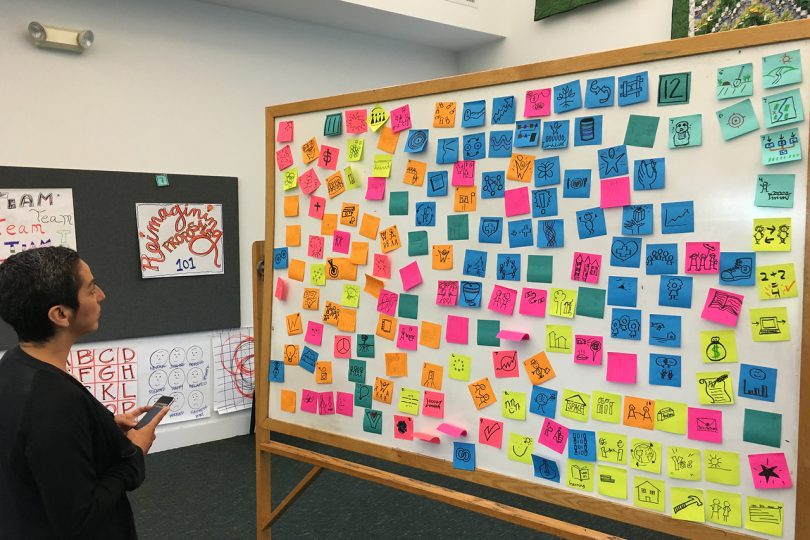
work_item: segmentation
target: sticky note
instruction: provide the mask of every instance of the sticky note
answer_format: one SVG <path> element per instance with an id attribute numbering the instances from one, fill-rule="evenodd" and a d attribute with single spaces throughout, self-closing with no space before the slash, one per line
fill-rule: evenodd
<path id="1" fill-rule="evenodd" d="M 610 382 L 629 384 L 635 384 L 637 372 L 637 359 L 636 354 L 615 352 L 607 352 L 607 361 L 606 380 Z"/>
<path id="2" fill-rule="evenodd" d="M 501 406 L 502 404 L 502 417 L 518 420 L 526 420 L 526 394 L 522 392 L 510 391 L 508 390 L 503 392 Z"/>
<path id="3" fill-rule="evenodd" d="M 368 261 L 368 254 L 369 246 L 368 242 L 351 242 L 349 257 L 350 263 L 357 265 L 366 265 Z"/>
<path id="4" fill-rule="evenodd" d="M 479 436 L 478 440 L 480 444 L 491 446 L 500 449 L 502 445 L 503 433 L 503 422 L 482 417 L 479 420 Z"/>
<path id="5" fill-rule="evenodd" d="M 743 440 L 749 442 L 770 446 L 777 448 L 781 447 L 782 416 L 781 414 L 751 409 L 745 409 L 743 432 Z"/>
<path id="6" fill-rule="evenodd" d="M 469 320 L 467 317 L 452 315 L 448 315 L 447 320 L 445 334 L 445 339 L 447 343 L 466 344 L 468 343 L 469 324 Z"/>
<path id="7" fill-rule="evenodd" d="M 603 465 L 598 465 L 598 492 L 603 495 L 614 498 L 621 499 L 627 499 L 627 471 L 625 469 Z"/>
<path id="8" fill-rule="evenodd" d="M 651 148 L 654 146 L 658 126 L 660 118 L 656 116 L 634 115 L 629 115 L 627 127 L 625 132 L 624 145 Z"/>
<path id="9" fill-rule="evenodd" d="M 299 359 L 299 365 L 306 370 L 311 373 L 315 373 L 315 368 L 319 355 L 316 351 L 312 349 L 307 346 L 304 346 Z"/>
<path id="10" fill-rule="evenodd" d="M 756 130 L 760 127 L 750 99 L 746 99 L 717 111 L 716 115 L 720 128 L 723 139 L 727 141 Z"/>
<path id="11" fill-rule="evenodd" d="M 504 197 L 504 203 L 505 215 L 508 217 L 527 214 L 531 212 L 529 201 L 529 191 L 528 187 L 521 187 L 519 188 L 505 190 Z"/>
<path id="12" fill-rule="evenodd" d="M 595 464 L 584 461 L 569 459 L 567 463 L 567 469 L 566 486 L 588 492 L 593 492 L 595 472 L 596 467 Z"/>
<path id="13" fill-rule="evenodd" d="M 733 386 L 730 372 L 726 371 L 720 371 L 716 372 L 696 372 L 696 378 L 698 385 L 698 390 L 699 400 L 701 404 L 717 405 L 729 405 L 734 403 L 734 399 Z"/>
<path id="14" fill-rule="evenodd" d="M 547 290 L 524 287 L 521 291 L 519 309 L 519 314 L 541 317 L 545 317 Z"/>
<path id="15" fill-rule="evenodd" d="M 372 176 L 378 178 L 386 178 L 390 177 L 392 162 L 392 156 L 385 154 L 375 154 L 374 157 Z"/>
<path id="16" fill-rule="evenodd" d="M 334 336 L 333 347 L 333 353 L 336 358 L 350 358 L 352 349 L 352 335 L 341 335 L 339 334 Z"/>
<path id="17" fill-rule="evenodd" d="M 720 284 L 726 286 L 751 286 L 755 284 L 756 253 L 752 252 L 721 252 L 719 265 L 720 275 Z"/>
<path id="18" fill-rule="evenodd" d="M 692 278 L 687 276 L 661 276 L 659 284 L 659 305 L 671 307 L 691 308 L 692 288 Z"/>
<path id="19" fill-rule="evenodd" d="M 485 132 L 477 132 L 479 133 L 468 134 L 464 134 L 462 138 L 462 154 L 464 161 L 454 164 L 454 177 L 456 173 L 455 167 L 462 163 L 467 163 L 472 166 L 474 172 L 474 160 L 481 159 L 486 157 L 486 149 Z M 470 185 L 468 184 L 458 184 L 461 185 Z"/>
<path id="20" fill-rule="evenodd" d="M 682 435 L 687 433 L 687 406 L 683 403 L 657 399 L 656 402 L 656 412 L 654 426 L 656 430 L 668 432 Z"/>
<path id="21" fill-rule="evenodd" d="M 548 313 L 558 317 L 569 318 L 573 318 L 575 307 L 577 300 L 577 291 L 571 289 L 551 288 L 549 295 L 549 304 Z"/>
<path id="22" fill-rule="evenodd" d="M 676 315 L 650 314 L 649 319 L 649 345 L 679 348 L 681 345 L 681 317 Z"/>
<path id="23" fill-rule="evenodd" d="M 516 105 L 514 96 L 493 97 L 491 123 L 494 124 L 510 124 L 515 122 L 516 110 Z"/>
<path id="24" fill-rule="evenodd" d="M 407 163 L 403 175 L 403 183 L 415 186 L 423 186 L 427 167 L 427 162 L 414 160 L 410 159 Z"/>
<path id="25" fill-rule="evenodd" d="M 429 136 L 429 131 L 426 129 L 410 129 L 408 133 L 405 144 L 404 151 L 408 153 L 419 153 L 425 151 Z"/>
<path id="26" fill-rule="evenodd" d="M 475 454 L 475 445 L 471 443 L 467 443 L 455 441 L 453 444 L 453 467 L 457 469 L 472 471 L 474 471 L 476 467 Z"/>
<path id="27" fill-rule="evenodd" d="M 763 96 L 762 101 L 764 119 L 766 128 L 771 128 L 801 122 L 804 118 L 802 101 L 800 93 L 798 89 L 794 89 L 789 91 Z"/>
<path id="28" fill-rule="evenodd" d="M 582 98 L 579 79 L 553 87 L 554 109 L 554 113 L 561 113 L 580 108 L 582 107 Z"/>
<path id="29" fill-rule="evenodd" d="M 471 368 L 471 357 L 469 356 L 451 352 L 448 363 L 448 376 L 451 378 L 456 380 L 469 381 Z"/>
<path id="30" fill-rule="evenodd" d="M 546 150 L 563 149 L 569 147 L 569 136 L 570 120 L 556 120 L 554 121 L 547 121 L 542 124 L 541 147 Z"/>
<path id="31" fill-rule="evenodd" d="M 551 114 L 551 88 L 544 88 L 542 89 L 530 90 L 526 92 L 524 107 L 524 117 L 529 118 L 547 116 Z"/>
<path id="32" fill-rule="evenodd" d="M 289 168 L 283 172 L 283 187 L 285 191 L 292 190 L 298 186 L 298 172 L 297 168 L 293 167 Z M 286 202 L 286 196 L 285 198 L 285 204 Z"/>
<path id="33" fill-rule="evenodd" d="M 762 57 L 763 88 L 767 89 L 799 83 L 802 79 L 801 55 L 799 49 Z"/>
<path id="34" fill-rule="evenodd" d="M 316 383 L 321 384 L 332 384 L 332 363 L 328 361 L 317 361 L 316 364 Z"/>
<path id="35" fill-rule="evenodd" d="M 601 461 L 620 464 L 626 464 L 628 451 L 627 446 L 627 435 L 599 431 L 597 434 L 598 447 L 597 460 Z"/>
<path id="36" fill-rule="evenodd" d="M 490 158 L 499 157 L 510 157 L 512 151 L 514 139 L 514 135 L 512 131 L 498 130 L 494 130 L 489 132 L 489 147 L 488 154 Z"/>
<path id="37" fill-rule="evenodd" d="M 302 396 L 301 403 L 300 407 L 301 411 L 313 414 L 317 414 L 318 397 L 318 393 L 310 390 L 304 389 L 302 392 Z"/>
<path id="38" fill-rule="evenodd" d="M 296 392 L 291 390 L 286 389 L 282 389 L 280 396 L 280 406 L 281 410 L 287 412 L 291 413 L 295 413 L 296 407 Z"/>
<path id="39" fill-rule="evenodd" d="M 649 81 L 648 72 L 644 71 L 619 77 L 617 87 L 618 96 L 617 102 L 620 107 L 648 101 L 649 97 Z"/>
<path id="40" fill-rule="evenodd" d="M 745 500 L 745 528 L 757 532 L 779 537 L 783 535 L 784 505 L 782 502 L 764 499 L 752 496 L 747 496 Z"/>
<path id="41" fill-rule="evenodd" d="M 704 460 L 704 467 L 706 475 L 706 481 L 728 485 L 740 485 L 740 471 L 739 454 L 735 452 L 722 451 L 709 448 L 704 450 L 703 454 Z"/>
<path id="42" fill-rule="evenodd" d="M 401 241 L 398 230 L 396 225 L 393 225 L 379 232 L 380 243 L 381 249 L 384 253 L 388 253 L 401 247 Z"/>
<path id="43" fill-rule="evenodd" d="M 602 336 L 581 335 L 577 334 L 575 337 L 574 362 L 579 364 L 594 365 L 601 365 L 603 357 L 603 340 Z"/>
<path id="44" fill-rule="evenodd" d="M 448 164 L 455 163 L 458 159 L 458 152 L 459 144 L 457 136 L 450 138 L 440 138 L 437 142 L 436 164 Z"/>
<path id="45" fill-rule="evenodd" d="M 754 203 L 755 206 L 764 207 L 791 208 L 793 207 L 795 196 L 795 174 L 759 174 L 757 178 Z"/>
<path id="46" fill-rule="evenodd" d="M 591 396 L 586 393 L 570 389 L 564 389 L 561 400 L 561 416 L 583 422 L 587 422 L 589 414 L 590 400 Z"/>
<path id="47" fill-rule="evenodd" d="M 640 268 L 642 239 L 631 237 L 613 237 L 611 244 L 611 258 L 610 262 L 611 266 L 634 268 Z"/>
<path id="48" fill-rule="evenodd" d="M 323 324 L 312 321 L 308 321 L 307 328 L 304 340 L 308 343 L 320 346 L 322 344 L 323 330 Z"/>
<path id="49" fill-rule="evenodd" d="M 533 385 L 538 385 L 554 378 L 555 374 L 554 370 L 545 352 L 542 351 L 523 361 L 523 365 L 530 380 Z"/>
<path id="50" fill-rule="evenodd" d="M 378 434 L 378 435 L 382 433 L 382 412 L 377 410 L 369 409 L 365 409 L 363 419 L 363 430 L 369 433 Z"/>
<path id="51" fill-rule="evenodd" d="M 752 245 L 754 251 L 791 251 L 791 241 L 792 235 L 791 218 L 762 218 L 753 220 L 753 225 Z"/>
<path id="52" fill-rule="evenodd" d="M 419 414 L 419 405 L 421 401 L 421 392 L 418 390 L 403 388 L 399 391 L 398 411 L 415 416 Z"/>
<path id="53" fill-rule="evenodd" d="M 569 459 L 576 459 L 594 462 L 596 461 L 596 441 L 595 432 L 586 430 L 569 430 L 568 437 L 568 455 Z"/>
<path id="54" fill-rule="evenodd" d="M 738 294 L 713 288 L 710 288 L 701 314 L 701 318 L 727 326 L 736 326 L 739 316 L 741 312 L 744 299 L 743 295 Z"/>
<path id="55" fill-rule="evenodd" d="M 546 255 L 528 255 L 527 274 L 526 281 L 536 283 L 551 283 L 553 275 L 553 257 Z"/>
<path id="56" fill-rule="evenodd" d="M 773 402 L 775 401 L 777 375 L 777 369 L 768 367 L 751 365 L 744 363 L 740 365 L 740 377 L 738 391 L 738 396 L 757 400 Z"/>
<path id="57" fill-rule="evenodd" d="M 461 127 L 479 127 L 484 125 L 486 120 L 486 101 L 482 100 L 466 102 L 463 105 L 462 121 Z"/>
<path id="58" fill-rule="evenodd" d="M 534 164 L 534 156 L 526 154 L 517 153 L 513 153 L 510 158 L 509 164 L 507 169 L 506 176 L 507 180 L 513 180 L 527 183 L 531 180 Z"/>
<path id="59" fill-rule="evenodd" d="M 590 169 L 566 169 L 564 174 L 563 183 L 563 198 L 584 198 L 586 199 L 590 197 L 590 190 L 592 181 Z"/>
<path id="60" fill-rule="evenodd" d="M 792 128 L 790 129 L 768 133 L 760 136 L 761 158 L 762 165 L 771 165 L 800 160 L 802 159 L 802 149 L 798 129 Z"/>
<path id="61" fill-rule="evenodd" d="M 397 338 L 397 347 L 402 349 L 413 350 L 417 350 L 418 342 L 418 335 L 419 327 L 415 325 L 400 324 L 398 329 Z"/>
<path id="62" fill-rule="evenodd" d="M 585 96 L 584 102 L 586 108 L 594 108 L 609 107 L 614 104 L 615 94 L 615 76 L 610 76 L 593 79 L 588 79 L 583 92 Z"/>
<path id="63" fill-rule="evenodd" d="M 688 407 L 688 439 L 701 440 L 714 443 L 722 443 L 722 412 L 717 410 L 709 409 L 704 409 Z"/>
<path id="64" fill-rule="evenodd" d="M 533 386 L 529 406 L 529 412 L 550 418 L 555 418 L 556 414 L 556 405 L 558 392 L 555 390 L 538 386 Z"/>
<path id="65" fill-rule="evenodd" d="M 475 406 L 480 410 L 496 402 L 496 397 L 488 378 L 484 378 L 467 385 Z"/>
<path id="66" fill-rule="evenodd" d="M 437 390 L 441 390 L 442 386 L 442 380 L 444 368 L 439 365 L 425 362 L 422 369 L 421 382 L 423 386 Z"/>
<path id="67" fill-rule="evenodd" d="M 290 142 L 293 140 L 294 126 L 294 121 L 279 121 L 277 128 L 277 142 Z"/>
<path id="68" fill-rule="evenodd" d="M 666 105 L 685 104 L 689 103 L 691 84 L 691 72 L 681 72 L 683 73 L 665 74 L 659 75 L 658 98 L 658 106 Z"/>
<path id="69" fill-rule="evenodd" d="M 354 109 L 345 111 L 344 116 L 345 116 L 346 132 L 354 134 L 360 133 L 364 133 L 368 131 L 368 126 L 367 121 L 368 113 L 366 109 Z"/>
<path id="70" fill-rule="evenodd" d="M 649 360 L 649 384 L 653 385 L 677 387 L 681 387 L 681 376 L 682 360 L 680 355 L 656 353 L 650 353 Z"/>
<path id="71" fill-rule="evenodd" d="M 636 397 L 626 396 L 624 400 L 623 424 L 629 426 L 652 430 L 654 426 L 655 402 L 652 400 Z"/>
<path id="72" fill-rule="evenodd" d="M 603 319 L 604 315 L 606 291 L 603 289 L 582 286 L 578 288 L 576 310 L 576 315 L 580 316 Z"/>
<path id="73" fill-rule="evenodd" d="M 456 106 L 456 102 L 436 102 L 435 104 L 433 122 L 433 127 L 442 128 L 451 128 L 455 126 Z"/>
<path id="74" fill-rule="evenodd" d="M 538 230 L 537 237 L 537 248 L 560 248 L 564 247 L 564 219 L 547 219 L 545 220 L 538 220 L 537 225 Z"/>
<path id="75" fill-rule="evenodd" d="M 559 155 L 548 157 L 538 158 L 534 160 L 534 183 L 535 187 L 541 187 L 560 184 L 561 180 L 561 164 Z"/>
<path id="76" fill-rule="evenodd" d="M 611 325 L 611 337 L 620 339 L 641 340 L 641 311 L 636 309 L 630 309 L 614 308 L 612 312 Z"/>
<path id="77" fill-rule="evenodd" d="M 304 163 L 308 164 L 318 159 L 320 153 L 316 138 L 313 137 L 302 145 L 302 159 Z"/>
<path id="78" fill-rule="evenodd" d="M 742 510 L 741 505 L 742 497 L 738 494 L 731 493 L 712 490 L 706 490 L 706 518 L 708 522 L 727 526 L 740 527 L 742 524 Z"/>
<path id="79" fill-rule="evenodd" d="M 661 480 L 635 475 L 633 478 L 633 504 L 637 507 L 661 512 L 665 512 L 665 482 Z"/>
<path id="80" fill-rule="evenodd" d="M 540 478 L 557 483 L 560 483 L 560 474 L 559 467 L 556 461 L 532 453 L 532 458 L 534 470 L 534 476 Z"/>
<path id="81" fill-rule="evenodd" d="M 566 325 L 558 325 L 546 324 L 546 348 L 548 352 L 567 353 L 571 353 L 573 348 L 573 327 Z"/>
<path id="82" fill-rule="evenodd" d="M 700 344 L 701 356 L 704 363 L 730 363 L 738 361 L 735 330 L 710 330 L 700 332 Z"/>
<path id="83" fill-rule="evenodd" d="M 600 273 L 602 256 L 600 254 L 588 253 L 575 251 L 573 255 L 572 269 L 570 279 L 576 281 L 580 281 L 588 283 L 598 283 Z"/>
<path id="84" fill-rule="evenodd" d="M 593 391 L 591 398 L 592 405 L 591 410 L 591 417 L 596 420 L 618 424 L 621 420 L 622 412 L 622 395 L 599 391 Z"/>
<path id="85" fill-rule="evenodd" d="M 422 255 L 427 255 L 429 250 L 428 245 L 428 235 L 427 231 L 417 231 L 408 231 L 408 256 L 411 257 Z"/>
<path id="86" fill-rule="evenodd" d="M 594 115 L 592 116 L 579 117 L 575 119 L 574 130 L 574 145 L 579 146 L 602 145 L 602 133 L 603 119 L 602 115 Z"/>
<path id="87" fill-rule="evenodd" d="M 365 195 L 365 199 L 371 201 L 382 200 L 385 198 L 386 182 L 385 178 L 369 177 Z M 376 235 L 376 229 L 375 231 L 375 237 Z"/>
<path id="88" fill-rule="evenodd" d="M 701 523 L 705 522 L 704 495 L 703 490 L 699 489 L 679 487 L 670 487 L 670 507 L 672 511 L 672 517 L 675 519 Z"/>
<path id="89" fill-rule="evenodd" d="M 544 421 L 540 431 L 538 442 L 556 452 L 562 454 L 568 441 L 568 435 L 569 431 L 567 427 L 547 417 Z"/>
<path id="90" fill-rule="evenodd" d="M 675 446 L 667 446 L 668 461 L 668 477 L 684 480 L 700 481 L 702 477 L 702 469 L 701 450 L 694 448 L 690 448 Z"/>
<path id="91" fill-rule="evenodd" d="M 343 171 L 345 175 L 345 181 L 346 189 L 349 190 L 357 189 L 361 186 L 359 177 L 351 166 L 346 166 Z"/>
<path id="92" fill-rule="evenodd" d="M 396 439 L 409 440 L 414 440 L 413 418 L 401 415 L 394 415 L 394 436 Z"/>
<path id="93" fill-rule="evenodd" d="M 507 236 L 510 248 L 527 247 L 532 246 L 534 239 L 534 231 L 533 224 L 531 219 L 521 219 L 507 222 Z"/>
<path id="94" fill-rule="evenodd" d="M 606 227 L 604 213 L 603 209 L 598 207 L 577 211 L 576 216 L 578 233 L 580 240 L 606 235 Z"/>
<path id="95" fill-rule="evenodd" d="M 432 259 L 432 263 L 431 268 L 435 270 L 453 270 L 453 244 L 434 244 L 431 249 Z"/>
<path id="96" fill-rule="evenodd" d="M 363 360 L 350 359 L 347 377 L 350 382 L 365 384 L 366 362 Z"/>
<path id="97" fill-rule="evenodd" d="M 444 281 L 440 279 L 439 284 L 439 293 L 437 293 L 437 305 L 456 305 L 456 299 L 459 307 L 476 308 L 481 306 L 483 285 L 481 282 L 467 281 L 460 281 L 461 293 L 459 297 L 459 282 Z M 449 294 L 449 296 L 443 298 L 439 301 L 441 294 Z M 445 291 L 442 290 L 443 285 L 447 287 Z"/>
<path id="98" fill-rule="evenodd" d="M 318 162 L 318 166 L 322 168 L 334 170 L 336 169 L 336 165 L 339 157 L 340 149 L 325 145 L 322 145 L 320 151 Z"/>
<path id="99" fill-rule="evenodd" d="M 509 432 L 508 451 L 508 459 L 528 464 L 532 464 L 533 441 L 531 437 L 515 433 Z"/>
<path id="100" fill-rule="evenodd" d="M 717 78 L 716 95 L 717 99 L 723 100 L 749 96 L 753 94 L 753 63 L 717 68 Z"/>
<path id="101" fill-rule="evenodd" d="M 431 171 L 427 173 L 427 196 L 432 197 L 440 197 L 448 195 L 448 176 L 447 171 Z"/>
<path id="102" fill-rule="evenodd" d="M 671 149 L 676 149 L 700 146 L 702 143 L 702 114 L 692 115 L 670 118 L 669 123 L 668 146 Z"/>
<path id="103" fill-rule="evenodd" d="M 608 281 L 607 304 L 615 306 L 635 307 L 637 303 L 637 278 L 631 277 L 613 276 L 609 276 Z"/>
<path id="104" fill-rule="evenodd" d="M 630 444 L 630 465 L 632 468 L 655 474 L 660 474 L 662 464 L 664 460 L 662 452 L 663 447 L 660 442 L 651 441 L 643 439 L 633 438 Z"/>

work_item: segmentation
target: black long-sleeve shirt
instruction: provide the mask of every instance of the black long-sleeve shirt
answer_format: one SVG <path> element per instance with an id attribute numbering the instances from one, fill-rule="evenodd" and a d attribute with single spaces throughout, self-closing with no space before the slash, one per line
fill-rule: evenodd
<path id="1" fill-rule="evenodd" d="M 115 423 L 112 413 L 102 406 L 84 386 L 64 371 L 30 356 L 17 347 L 5 353 L 0 362 L 0 540 L 65 538 L 100 539 L 136 539 L 133 514 L 125 492 L 139 487 L 146 475 L 142 450 L 130 442 Z"/>

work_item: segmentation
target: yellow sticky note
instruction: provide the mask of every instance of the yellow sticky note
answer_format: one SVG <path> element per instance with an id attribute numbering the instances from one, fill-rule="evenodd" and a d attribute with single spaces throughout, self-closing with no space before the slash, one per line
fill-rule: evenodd
<path id="1" fill-rule="evenodd" d="M 784 263 L 775 265 L 761 266 L 757 266 L 756 270 L 759 293 L 759 298 L 764 300 L 797 297 L 798 293 L 799 285 L 796 280 L 794 263 Z"/>
<path id="2" fill-rule="evenodd" d="M 361 187 L 360 178 L 351 166 L 347 166 L 344 170 L 346 189 L 349 190 L 356 189 Z"/>
<path id="3" fill-rule="evenodd" d="M 786 307 L 774 307 L 772 308 L 753 308 L 749 310 L 751 328 L 752 340 L 759 342 L 786 341 L 790 340 L 790 331 Z"/>
<path id="4" fill-rule="evenodd" d="M 567 318 L 573 318 L 576 310 L 577 291 L 568 289 L 556 288 L 551 288 L 548 298 L 548 305 L 547 310 L 550 315 Z"/>
<path id="5" fill-rule="evenodd" d="M 613 423 L 618 423 L 621 421 L 622 405 L 622 396 L 618 394 L 599 391 L 592 392 L 592 401 L 593 405 L 591 409 L 591 417 L 596 420 Z"/>
<path id="6" fill-rule="evenodd" d="M 627 469 L 603 465 L 598 465 L 598 492 L 603 495 L 614 498 L 621 499 L 627 499 Z"/>
<path id="7" fill-rule="evenodd" d="M 585 491 L 592 492 L 594 487 L 595 464 L 590 462 L 570 459 L 567 462 L 566 483 L 569 487 Z"/>
<path id="8" fill-rule="evenodd" d="M 361 161 L 363 156 L 364 142 L 364 138 L 355 138 L 353 139 L 349 139 L 347 143 L 347 161 L 354 162 Z"/>
<path id="9" fill-rule="evenodd" d="M 343 286 L 343 290 L 341 300 L 341 304 L 344 306 L 356 308 L 359 306 L 360 289 L 359 285 L 345 284 Z"/>
<path id="10" fill-rule="evenodd" d="M 436 102 L 435 104 L 433 126 L 437 128 L 450 128 L 454 127 L 457 106 L 455 102 Z"/>
<path id="11" fill-rule="evenodd" d="M 792 235 L 791 218 L 759 218 L 753 220 L 753 225 L 752 246 L 754 251 L 774 251 L 787 252 L 791 251 L 791 239 Z"/>
<path id="12" fill-rule="evenodd" d="M 706 519 L 710 522 L 722 525 L 737 527 L 742 527 L 742 497 L 738 494 L 712 490 L 706 490 L 705 509 Z"/>
<path id="13" fill-rule="evenodd" d="M 325 285 L 326 281 L 325 264 L 321 263 L 312 263 L 310 266 L 310 284 L 314 285 L 321 286 Z"/>
<path id="14" fill-rule="evenodd" d="M 432 246 L 432 269 L 437 270 L 451 270 L 453 267 L 453 244 L 442 245 L 436 244 Z"/>
<path id="15" fill-rule="evenodd" d="M 784 515 L 784 504 L 780 502 L 760 498 L 751 496 L 747 496 L 745 502 L 746 506 L 745 513 L 745 528 L 754 531 L 775 536 L 782 536 Z"/>
<path id="16" fill-rule="evenodd" d="M 533 451 L 533 438 L 519 434 L 510 432 L 509 437 L 508 458 L 515 461 L 530 464 L 533 464 L 531 456 Z"/>
<path id="17" fill-rule="evenodd" d="M 558 325 L 546 324 L 546 351 L 551 352 L 568 353 L 572 353 L 573 335 L 573 327 L 566 325 Z"/>
<path id="18" fill-rule="evenodd" d="M 415 416 L 419 415 L 419 408 L 421 400 L 421 392 L 418 390 L 402 388 L 399 394 L 398 410 L 403 413 Z"/>
<path id="19" fill-rule="evenodd" d="M 332 361 L 316 361 L 315 366 L 315 373 L 316 383 L 321 384 L 332 384 Z"/>
<path id="20" fill-rule="evenodd" d="M 700 403 L 710 405 L 729 405 L 734 403 L 734 391 L 730 372 L 726 371 L 720 372 L 700 372 L 696 373 L 696 377 L 698 384 L 698 392 Z"/>
<path id="21" fill-rule="evenodd" d="M 620 464 L 626 464 L 628 455 L 627 439 L 627 435 L 599 431 L 597 434 L 597 460 L 602 461 Z"/>
<path id="22" fill-rule="evenodd" d="M 656 402 L 656 407 L 654 429 L 677 434 L 686 434 L 687 430 L 687 404 L 683 403 L 667 401 L 658 399 Z"/>
<path id="23" fill-rule="evenodd" d="M 740 481 L 740 474 L 739 455 L 735 452 L 729 452 L 710 449 L 706 449 L 703 454 L 704 458 L 704 465 L 707 481 L 727 485 L 739 485 Z"/>
<path id="24" fill-rule="evenodd" d="M 584 422 L 588 421 L 590 401 L 590 395 L 586 393 L 564 388 L 561 403 L 561 415 L 567 418 Z"/>
<path id="25" fill-rule="evenodd" d="M 674 446 L 667 446 L 668 463 L 668 477 L 675 478 L 684 480 L 701 481 L 701 453 L 699 449 Z"/>
<path id="26" fill-rule="evenodd" d="M 655 474 L 660 474 L 662 469 L 663 455 L 663 445 L 659 442 L 636 438 L 632 438 L 630 445 L 629 463 L 632 468 Z"/>
<path id="27" fill-rule="evenodd" d="M 297 168 L 291 167 L 283 172 L 283 188 L 286 192 L 298 186 L 298 173 Z"/>
<path id="28" fill-rule="evenodd" d="M 424 362 L 421 378 L 422 386 L 423 386 L 437 390 L 442 390 L 442 380 L 444 368 L 440 365 Z"/>
<path id="29" fill-rule="evenodd" d="M 633 481 L 633 485 L 634 506 L 661 512 L 665 512 L 665 482 L 661 480 L 639 476 L 634 476 Z"/>
<path id="30" fill-rule="evenodd" d="M 670 504 L 672 511 L 672 517 L 676 519 L 695 522 L 705 522 L 704 497 L 704 492 L 699 489 L 675 487 L 670 487 Z"/>
<path id="31" fill-rule="evenodd" d="M 471 363 L 471 357 L 469 356 L 455 353 L 451 353 L 449 358 L 448 367 L 448 376 L 453 379 L 457 380 L 466 381 L 470 381 Z"/>
<path id="32" fill-rule="evenodd" d="M 369 126 L 371 127 L 372 131 L 377 132 L 388 120 L 390 115 L 384 108 L 379 105 L 375 105 L 372 109 L 369 118 Z"/>
<path id="33" fill-rule="evenodd" d="M 425 162 L 414 160 L 408 160 L 403 177 L 403 183 L 416 186 L 423 186 L 425 175 L 427 168 L 427 163 Z"/>
<path id="34" fill-rule="evenodd" d="M 376 154 L 374 158 L 373 171 L 372 176 L 382 178 L 386 178 L 390 177 L 392 162 L 392 156 L 383 154 Z"/>
<path id="35" fill-rule="evenodd" d="M 700 336 L 700 347 L 702 359 L 704 363 L 730 363 L 738 361 L 735 332 L 734 330 L 712 330 L 708 331 L 701 331 Z"/>
<path id="36" fill-rule="evenodd" d="M 508 391 L 504 391 L 502 397 L 502 416 L 505 418 L 509 418 L 519 420 L 526 420 L 526 395 L 524 392 Z"/>

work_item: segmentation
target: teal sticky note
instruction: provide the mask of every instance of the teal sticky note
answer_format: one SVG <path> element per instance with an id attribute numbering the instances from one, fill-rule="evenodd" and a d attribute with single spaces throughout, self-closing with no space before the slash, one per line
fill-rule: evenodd
<path id="1" fill-rule="evenodd" d="M 354 400 L 355 407 L 356 406 L 367 408 L 372 406 L 373 388 L 371 385 L 355 383 Z"/>
<path id="2" fill-rule="evenodd" d="M 750 99 L 746 99 L 742 101 L 729 106 L 717 111 L 716 115 L 720 126 L 723 139 L 727 141 L 756 130 L 759 129 L 759 124 L 757 119 Z"/>
<path id="3" fill-rule="evenodd" d="M 375 336 L 372 334 L 357 334 L 357 356 L 363 358 L 374 358 L 375 354 Z"/>
<path id="4" fill-rule="evenodd" d="M 342 113 L 334 113 L 326 116 L 324 124 L 324 136 L 336 136 L 342 134 Z"/>
<path id="5" fill-rule="evenodd" d="M 764 119 L 767 128 L 777 127 L 802 121 L 804 119 L 802 101 L 799 89 L 794 90 L 766 96 L 762 98 Z"/>
<path id="6" fill-rule="evenodd" d="M 408 234 L 408 255 L 411 256 L 427 255 L 429 250 L 428 241 L 428 235 L 426 231 L 410 231 Z"/>
<path id="7" fill-rule="evenodd" d="M 743 441 L 765 445 L 777 448 L 781 447 L 781 438 L 782 418 L 781 414 L 755 410 L 751 409 L 745 409 L 743 435 Z"/>
<path id="8" fill-rule="evenodd" d="M 702 114 L 669 118 L 669 126 L 668 147 L 671 149 L 700 146 L 702 143 Z"/>
<path id="9" fill-rule="evenodd" d="M 800 50 L 794 50 L 786 52 L 763 57 L 763 85 L 765 89 L 773 88 L 798 83 L 802 81 L 802 74 Z"/>
<path id="10" fill-rule="evenodd" d="M 408 215 L 409 195 L 407 191 L 401 191 L 397 192 L 391 192 L 389 199 L 389 215 Z"/>
<path id="11" fill-rule="evenodd" d="M 382 412 L 377 410 L 369 409 L 365 409 L 363 419 L 363 429 L 365 432 L 377 434 L 382 434 Z"/>
<path id="12" fill-rule="evenodd" d="M 155 180 L 157 187 L 165 187 L 169 186 L 169 180 L 167 175 L 159 174 L 161 175 L 155 175 Z"/>
<path id="13" fill-rule="evenodd" d="M 683 72 L 672 74 L 663 74 L 659 76 L 658 105 L 666 105 L 685 104 L 689 103 L 690 96 L 691 72 Z"/>
<path id="14" fill-rule="evenodd" d="M 416 295 L 402 293 L 399 295 L 398 306 L 398 317 L 413 319 L 418 319 L 418 303 L 419 297 Z"/>
<path id="15" fill-rule="evenodd" d="M 761 207 L 769 207 L 792 208 L 794 203 L 795 189 L 795 174 L 759 174 L 757 180 L 754 205 Z"/>
<path id="16" fill-rule="evenodd" d="M 657 130 L 660 118 L 656 116 L 630 115 L 628 121 L 624 142 L 625 145 L 652 148 L 654 145 Z"/>
<path id="17" fill-rule="evenodd" d="M 465 214 L 451 214 L 447 216 L 448 241 L 459 240 L 469 240 L 469 221 L 468 214 L 464 213 Z"/>
<path id="18" fill-rule="evenodd" d="M 606 295 L 606 289 L 586 287 L 579 287 L 577 297 L 576 315 L 601 319 L 604 318 L 604 314 Z"/>
<path id="19" fill-rule="evenodd" d="M 500 330 L 500 320 L 487 320 L 479 319 L 477 322 L 477 344 L 483 346 L 500 346 L 500 339 L 496 336 Z"/>
<path id="20" fill-rule="evenodd" d="M 366 363 L 364 360 L 350 359 L 349 360 L 348 377 L 347 377 L 350 382 L 365 384 L 366 376 Z"/>
<path id="21" fill-rule="evenodd" d="M 802 160 L 802 150 L 798 131 L 796 128 L 781 131 L 768 133 L 760 136 L 761 150 L 762 165 L 770 165 L 798 160 Z"/>
<path id="22" fill-rule="evenodd" d="M 528 282 L 542 283 L 552 283 L 553 265 L 553 257 L 544 255 L 528 255 L 527 279 Z"/>
<path id="23" fill-rule="evenodd" d="M 750 96 L 753 94 L 753 63 L 744 64 L 718 68 L 717 73 L 716 97 L 721 100 Z"/>

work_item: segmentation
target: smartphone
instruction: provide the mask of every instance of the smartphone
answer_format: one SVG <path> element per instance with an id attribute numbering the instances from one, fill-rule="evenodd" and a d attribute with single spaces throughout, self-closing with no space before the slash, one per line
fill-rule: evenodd
<path id="1" fill-rule="evenodd" d="M 134 429 L 140 429 L 149 423 L 162 409 L 162 408 L 170 406 L 174 399 L 172 396 L 167 396 L 163 395 L 154 404 L 151 410 L 148 411 L 138 422 Z"/>

